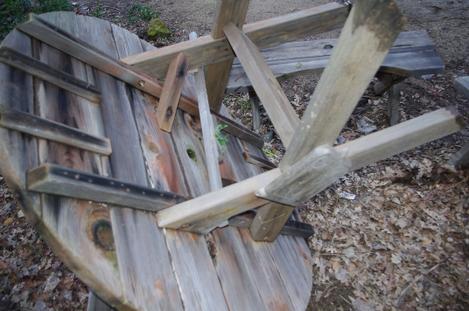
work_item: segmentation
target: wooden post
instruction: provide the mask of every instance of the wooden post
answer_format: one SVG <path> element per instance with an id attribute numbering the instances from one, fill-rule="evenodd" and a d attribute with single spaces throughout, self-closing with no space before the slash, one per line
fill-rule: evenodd
<path id="1" fill-rule="evenodd" d="M 180 53 L 171 63 L 168 70 L 157 109 L 157 118 L 158 124 L 162 130 L 169 132 L 171 131 L 172 125 L 175 117 L 183 86 L 186 77 L 188 66 L 187 60 L 183 53 Z"/>
<path id="2" fill-rule="evenodd" d="M 299 122 L 299 119 L 277 80 L 258 49 L 249 39 L 246 35 L 233 24 L 228 24 L 224 29 L 227 37 L 232 47 L 241 63 L 266 111 L 282 141 L 284 145 L 288 145 L 292 139 L 296 127 Z"/>
<path id="3" fill-rule="evenodd" d="M 324 71 L 301 121 L 294 134 L 295 139 L 289 144 L 285 155 L 280 165 L 280 169 L 285 169 L 300 160 L 316 147 L 325 144 L 332 144 L 349 118 L 359 100 L 373 78 L 403 26 L 403 19 L 394 1 L 376 0 L 356 1 L 342 31 L 329 63 Z M 255 240 L 262 240 L 266 237 L 261 235 L 253 236 Z M 258 228 L 252 227 L 250 232 L 259 232 Z M 272 226 L 281 227 L 276 222 L 272 222 Z M 260 214 L 269 214 L 267 211 Z"/>
<path id="4" fill-rule="evenodd" d="M 206 88 L 208 93 L 208 97 L 211 109 L 217 112 L 221 109 L 220 108 L 228 81 L 233 61 L 232 58 L 221 62 L 208 65 L 206 68 Z M 241 28 L 243 26 L 248 9 L 249 4 L 249 0 L 220 0 L 214 25 L 212 29 L 211 36 L 215 39 L 219 39 L 225 36 L 223 29 L 228 23 L 232 23 Z"/>
<path id="5" fill-rule="evenodd" d="M 223 187 L 220 173 L 218 157 L 219 157 L 217 142 L 215 138 L 215 129 L 210 111 L 210 109 L 207 92 L 204 68 L 200 67 L 194 74 L 195 84 L 199 106 L 199 112 L 202 131 L 205 155 L 207 169 L 209 177 L 210 189 L 213 191 L 221 189 Z M 197 34 L 193 32 L 190 35 L 190 39 L 193 40 L 197 38 Z"/>

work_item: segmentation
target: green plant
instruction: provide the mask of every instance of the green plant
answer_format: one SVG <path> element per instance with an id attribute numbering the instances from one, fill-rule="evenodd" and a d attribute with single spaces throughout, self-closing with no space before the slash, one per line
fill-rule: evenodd
<path id="1" fill-rule="evenodd" d="M 101 3 L 101 1 L 97 1 L 96 5 L 94 9 L 91 13 L 92 16 L 99 18 L 103 16 L 104 15 L 104 11 L 103 7 Z"/>
<path id="2" fill-rule="evenodd" d="M 277 155 L 277 154 L 276 150 L 269 146 L 265 145 L 262 150 L 267 157 L 271 159 L 275 159 Z"/>
<path id="3" fill-rule="evenodd" d="M 248 96 L 244 96 L 240 98 L 238 102 L 240 106 L 241 110 L 241 112 L 245 113 L 250 111 L 251 109 L 251 102 Z"/>
<path id="4" fill-rule="evenodd" d="M 127 18 L 130 23 L 135 23 L 140 20 L 142 20 L 146 22 L 150 22 L 152 19 L 158 17 L 158 14 L 155 12 L 148 6 L 141 4 L 136 4 L 132 5 L 128 12 Z"/>
<path id="5" fill-rule="evenodd" d="M 68 0 L 41 0 L 37 1 L 25 0 L 5 0 L 0 6 L 0 41 L 18 24 L 22 22 L 26 19 L 27 14 L 32 12 L 38 14 L 54 11 L 66 11 L 71 10 L 72 6 Z"/>
<path id="6" fill-rule="evenodd" d="M 221 123 L 217 125 L 215 131 L 215 137 L 218 145 L 223 152 L 226 148 L 228 143 L 228 139 L 226 135 L 223 132 L 222 134 L 223 129 L 227 128 L 228 126 L 225 124 Z"/>
<path id="7" fill-rule="evenodd" d="M 168 37 L 171 33 L 171 32 L 162 20 L 158 18 L 153 18 L 150 22 L 147 29 L 147 34 L 149 38 L 164 37 Z"/>

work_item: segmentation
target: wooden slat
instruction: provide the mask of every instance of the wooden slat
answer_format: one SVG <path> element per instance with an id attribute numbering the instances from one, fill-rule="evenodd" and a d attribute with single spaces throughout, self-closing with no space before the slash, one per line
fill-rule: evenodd
<path id="1" fill-rule="evenodd" d="M 330 3 L 324 5 L 274 18 L 245 25 L 242 29 L 252 41 L 260 48 L 266 47 L 290 41 L 293 41 L 306 35 L 312 35 L 328 31 L 342 26 L 348 14 L 349 7 L 338 3 Z M 186 41 L 156 50 L 130 56 L 122 59 L 123 62 L 140 69 L 155 77 L 164 77 L 170 62 L 176 55 L 182 52 L 187 56 L 191 69 L 210 64 L 218 63 L 235 57 L 226 38 L 218 39 L 214 39 L 210 36 L 204 36 L 194 41 Z"/>
<path id="2" fill-rule="evenodd" d="M 329 63 L 322 76 L 299 125 L 295 129 L 294 138 L 288 146 L 285 155 L 280 164 L 282 170 L 298 161 L 316 147 L 323 144 L 332 144 L 339 134 L 387 54 L 403 25 L 403 17 L 394 1 L 380 1 L 367 0 L 358 2 L 354 5 L 342 31 Z M 271 222 L 273 227 L 280 228 L 279 222 L 287 220 L 284 218 Z M 259 232 L 259 228 L 252 227 L 250 232 Z M 271 240 L 273 231 L 267 230 Z M 262 235 L 257 235 L 255 239 L 261 239 Z M 268 215 L 269 211 L 258 214 Z M 263 223 L 270 220 L 263 218 Z"/>
<path id="3" fill-rule="evenodd" d="M 226 187 L 218 191 L 209 193 L 158 212 L 158 224 L 163 227 L 187 230 L 197 232 L 204 232 L 215 224 L 219 223 L 233 216 L 254 208 L 262 206 L 269 202 L 256 196 L 256 191 L 266 186 L 276 179 L 282 176 L 280 169 L 275 169 Z M 449 109 L 441 109 L 422 116 L 336 147 L 334 149 L 346 158 L 351 164 L 350 169 L 354 170 L 436 139 L 446 136 L 460 130 L 463 126 L 457 113 Z M 308 167 L 308 163 L 300 162 L 296 164 Z"/>
<path id="4" fill-rule="evenodd" d="M 213 110 L 218 112 L 220 108 L 228 81 L 233 61 L 233 59 L 229 59 L 216 64 L 211 64 L 206 67 L 206 89 L 207 89 L 210 106 Z M 212 30 L 211 35 L 213 39 L 223 38 L 224 36 L 223 27 L 229 23 L 233 23 L 237 27 L 242 28 L 248 10 L 249 0 L 223 0 L 219 2 L 216 18 Z"/>
<path id="5" fill-rule="evenodd" d="M 42 208 L 41 213 L 41 221 L 36 222 L 46 229 L 42 234 L 54 251 L 81 279 L 110 304 L 117 308 L 130 308 L 129 304 L 123 300 L 123 290 L 119 271 L 116 270 L 116 262 L 109 258 L 115 258 L 115 246 L 112 240 L 112 234 L 108 234 L 111 238 L 103 241 L 93 234 L 94 229 L 103 228 L 109 233 L 115 229 L 111 222 L 108 208 L 95 203 L 48 195 L 41 195 Z M 47 83 L 40 79 L 34 78 L 35 113 L 40 117 L 85 130 L 93 135 L 104 136 L 102 124 L 101 105 L 95 105 L 84 99 Z M 107 167 L 103 158 L 99 155 L 42 139 L 38 139 L 38 164 L 29 168 L 33 168 L 45 163 L 53 163 L 97 174 L 106 174 Z M 70 72 L 73 76 L 94 85 L 94 75 L 90 67 L 75 59 L 33 39 L 33 57 L 55 69 Z M 51 13 L 42 16 L 47 20 L 66 29 L 76 29 L 74 14 L 64 15 Z M 26 178 L 26 170 L 21 172 Z"/>
<path id="6" fill-rule="evenodd" d="M 62 196 L 105 203 L 151 211 L 156 211 L 176 204 L 185 200 L 185 198 L 176 194 L 167 192 L 160 191 L 128 183 L 122 182 L 118 180 L 67 168 L 50 164 L 45 164 L 28 172 L 27 179 L 28 185 L 28 190 Z"/>
<path id="7" fill-rule="evenodd" d="M 248 76 L 269 117 L 272 122 L 284 145 L 288 145 L 292 139 L 296 127 L 299 121 L 299 119 L 278 82 L 257 48 L 249 39 L 246 35 L 241 32 L 234 24 L 229 24 L 223 28 L 231 46 L 235 52 Z"/>
<path id="8" fill-rule="evenodd" d="M 402 76 L 419 76 L 429 74 L 442 73 L 445 67 L 443 61 L 436 50 L 435 46 L 427 32 L 423 31 L 410 31 L 400 33 L 379 69 L 380 73 L 387 73 Z M 274 47 L 261 49 L 261 53 L 276 77 L 289 76 L 297 74 L 321 73 L 329 61 L 334 48 L 337 44 L 337 38 L 334 39 L 321 39 L 309 41 L 298 41 L 286 43 Z M 227 88 L 232 90 L 241 87 L 249 87 L 251 83 L 245 73 L 239 61 L 235 59 L 231 72 Z"/>
<path id="9" fill-rule="evenodd" d="M 124 301 L 132 305 L 132 309 L 143 310 L 152 308 L 158 310 L 184 310 L 177 282 L 173 270 L 170 257 L 163 232 L 157 227 L 154 214 L 127 208 L 113 208 L 110 213 L 116 249 L 117 268 L 121 277 L 124 294 Z M 103 99 L 102 106 L 105 131 L 109 135 L 114 151 L 110 158 L 112 178 L 150 188 L 149 180 L 140 142 L 145 136 L 140 137 L 132 109 L 131 103 L 136 96 L 135 91 L 130 91 L 125 84 L 102 72 L 95 71 L 97 87 L 107 91 L 102 93 Z M 118 49 L 123 49 L 127 47 L 127 40 L 117 40 L 119 34 L 113 26 L 109 23 L 99 28 L 89 22 L 89 17 L 81 16 L 76 16 L 80 38 L 90 40 L 92 44 L 115 59 L 119 58 Z M 88 38 L 89 33 L 95 34 Z"/>
<path id="10" fill-rule="evenodd" d="M 168 69 L 159 103 L 157 110 L 157 118 L 160 128 L 165 131 L 170 132 L 176 113 L 182 90 L 182 88 L 187 72 L 188 65 L 187 60 L 183 53 L 181 53 L 172 61 Z"/>
<path id="11" fill-rule="evenodd" d="M 99 103 L 100 101 L 100 93 L 94 86 L 88 83 L 62 71 L 56 70 L 33 58 L 12 49 L 2 46 L 4 47 L 0 47 L 0 62 L 4 63 L 21 70 L 25 71 L 25 72 L 55 85 L 71 92 L 77 95 L 87 99 L 92 102 Z"/>
<path id="12" fill-rule="evenodd" d="M 256 215 L 253 220 L 249 229 L 251 236 L 255 241 L 259 241 L 270 242 L 274 241 L 277 237 L 282 231 L 295 208 L 295 206 L 281 204 L 279 203 L 271 202 L 263 206 L 258 209 Z"/>
<path id="13" fill-rule="evenodd" d="M 7 109 L 0 105 L 0 126 L 13 130 L 28 134 L 37 137 L 57 142 L 74 147 L 104 155 L 108 155 L 112 153 L 111 145 L 109 139 L 92 135 L 72 127 L 56 122 L 35 116 L 35 115 L 13 109 Z"/>

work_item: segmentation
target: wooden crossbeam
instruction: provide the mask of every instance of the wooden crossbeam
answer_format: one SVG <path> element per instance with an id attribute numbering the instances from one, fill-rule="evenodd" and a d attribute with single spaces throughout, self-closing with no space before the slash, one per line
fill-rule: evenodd
<path id="1" fill-rule="evenodd" d="M 160 98 L 162 91 L 162 86 L 154 79 L 121 62 L 114 59 L 77 38 L 34 15 L 30 15 L 29 21 L 16 27 L 21 31 L 90 65 L 127 83 L 149 94 Z M 215 113 L 214 116 L 228 126 L 223 131 L 259 146 L 263 146 L 263 139 L 258 135 L 236 123 Z M 198 116 L 198 107 L 195 99 L 183 95 L 180 97 L 179 108 L 184 111 L 194 116 Z M 165 69 L 169 68 L 166 65 Z"/>
<path id="2" fill-rule="evenodd" d="M 290 41 L 293 41 L 306 35 L 313 35 L 335 29 L 342 26 L 348 14 L 349 7 L 338 3 L 330 3 L 324 5 L 274 18 L 245 25 L 242 29 L 250 39 L 260 48 L 271 46 Z M 130 56 L 122 59 L 122 61 L 134 67 L 138 68 L 155 77 L 164 77 L 170 62 L 176 55 L 182 52 L 187 56 L 191 69 L 210 64 L 222 62 L 235 57 L 228 42 L 225 38 L 215 39 L 210 35 L 201 37 L 194 41 L 187 41 L 166 47 Z"/>
<path id="3" fill-rule="evenodd" d="M 222 62 L 208 65 L 206 68 L 206 85 L 210 107 L 215 111 L 219 111 L 228 82 L 233 61 L 232 58 Z M 211 35 L 213 39 L 219 39 L 224 37 L 223 27 L 229 23 L 232 23 L 238 27 L 242 27 L 248 10 L 249 0 L 220 0 L 214 25 L 212 29 Z"/>
<path id="4" fill-rule="evenodd" d="M 0 62 L 4 63 L 15 68 L 19 69 L 40 79 L 46 81 L 92 102 L 99 103 L 101 99 L 100 93 L 94 86 L 67 73 L 55 69 L 33 58 L 7 47 L 0 47 Z"/>
<path id="5" fill-rule="evenodd" d="M 45 164 L 27 172 L 27 186 L 28 190 L 44 193 L 110 204 L 148 211 L 157 211 L 168 207 L 183 201 L 187 199 L 177 194 L 157 190 L 132 184 L 109 178 L 52 164 Z"/>
<path id="6" fill-rule="evenodd" d="M 224 30 L 230 44 L 241 63 L 266 111 L 284 145 L 288 145 L 291 141 L 296 127 L 299 122 L 299 119 L 277 80 L 256 46 L 250 41 L 248 37 L 233 24 L 229 24 L 225 26 Z"/>
<path id="7" fill-rule="evenodd" d="M 280 168 L 284 169 L 294 164 L 320 145 L 333 143 L 349 118 L 359 100 L 375 75 L 403 26 L 403 17 L 394 1 L 387 1 L 363 0 L 356 3 L 353 7 L 339 38 L 337 45 L 334 49 L 329 63 L 324 71 L 301 121 L 294 132 L 294 138 L 288 146 L 285 155 L 280 164 Z M 252 227 L 251 234 L 255 240 L 264 240 L 268 238 L 263 234 L 258 234 L 260 228 Z M 278 234 L 279 225 L 272 221 L 272 229 L 275 224 L 277 231 L 272 230 L 269 234 L 269 240 Z M 279 222 L 287 219 L 278 218 Z"/>
<path id="8" fill-rule="evenodd" d="M 270 202 L 255 195 L 257 191 L 282 176 L 282 172 L 278 168 L 226 187 L 218 191 L 212 192 L 163 210 L 157 214 L 159 226 L 196 232 L 204 233 L 233 216 L 269 203 Z M 354 170 L 416 147 L 459 131 L 464 125 L 456 111 L 449 109 L 441 109 L 360 138 L 333 148 L 350 163 L 349 169 Z M 308 163 L 300 161 L 296 164 L 308 168 Z"/>
<path id="9" fill-rule="evenodd" d="M 163 87 L 162 93 L 159 102 L 157 109 L 157 120 L 160 128 L 165 131 L 170 132 L 173 124 L 185 79 L 186 78 L 188 65 L 187 60 L 183 53 L 181 53 L 172 61 L 169 67 Z"/>
<path id="10" fill-rule="evenodd" d="M 104 155 L 110 155 L 112 152 L 111 144 L 109 139 L 92 135 L 75 128 L 56 122 L 39 117 L 32 114 L 12 109 L 8 109 L 0 105 L 0 126 L 6 128 L 49 140 L 70 146 Z"/>

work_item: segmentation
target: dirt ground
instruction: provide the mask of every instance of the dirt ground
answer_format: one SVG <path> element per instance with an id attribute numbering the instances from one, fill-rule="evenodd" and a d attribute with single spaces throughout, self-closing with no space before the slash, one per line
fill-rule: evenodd
<path id="1" fill-rule="evenodd" d="M 445 163 L 469 138 L 469 127 L 462 132 L 423 146 L 347 175 L 328 189 L 303 206 L 300 211 L 304 219 L 315 227 L 316 235 L 309 240 L 313 256 L 314 286 L 309 310 L 469 310 L 469 171 L 454 172 Z M 26 220 L 0 177 L 0 310 L 86 310 L 87 289 L 51 252 Z M 433 39 L 446 65 L 445 73 L 421 79 L 410 78 L 402 84 L 400 120 L 407 120 L 441 107 L 457 106 L 467 124 L 469 120 L 469 101 L 455 91 L 453 85 L 454 77 L 469 74 L 469 4 L 468 0 L 440 1 L 423 0 L 419 1 L 396 0 L 408 20 L 407 29 L 426 29 Z M 196 31 L 201 35 L 209 33 L 217 0 L 160 0 L 142 2 L 156 10 L 173 34 L 169 38 L 154 40 L 156 46 L 186 40 L 189 31 Z M 379 130 L 388 126 L 385 103 L 388 95 L 380 98 L 367 92 L 341 134 L 342 142 L 363 136 L 357 124 L 364 117 Z M 252 0 L 247 21 L 255 21 L 329 2 L 305 0 Z M 281 82 L 285 92 L 299 114 L 304 111 L 319 77 L 296 77 Z M 144 23 L 129 23 L 125 14 L 134 1 L 123 0 L 103 1 L 99 4 L 102 16 L 146 38 Z M 267 148 L 273 160 L 278 162 L 284 150 L 264 113 L 261 131 L 267 138 Z M 250 127 L 250 111 L 242 107 L 247 94 L 235 93 L 226 97 L 225 104 Z M 75 10 L 81 14 L 92 14 L 98 6 L 95 1 L 76 1 Z M 337 30 L 322 36 L 338 36 Z"/>

